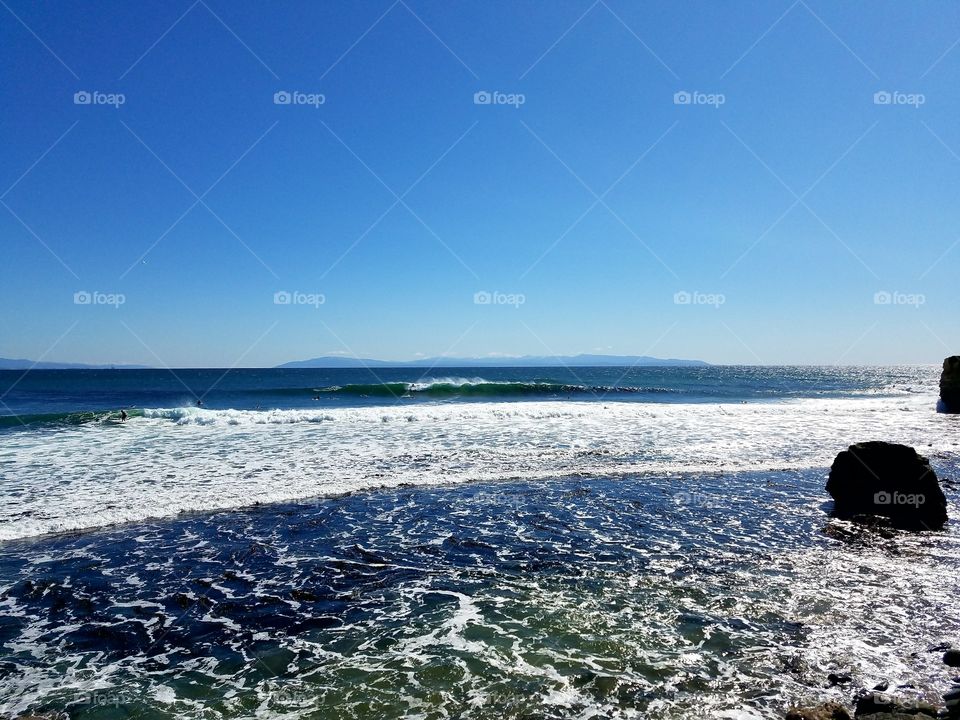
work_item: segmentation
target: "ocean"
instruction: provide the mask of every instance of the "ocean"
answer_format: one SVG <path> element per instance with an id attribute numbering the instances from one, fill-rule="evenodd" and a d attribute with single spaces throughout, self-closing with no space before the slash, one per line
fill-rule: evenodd
<path id="1" fill-rule="evenodd" d="M 824 477 L 834 456 L 853 442 L 876 439 L 907 443 L 928 457 L 944 482 L 951 517 L 956 518 L 960 417 L 935 413 L 939 367 L 735 367 L 533 368 L 1 371 L 0 383 L 0 715 L 41 714 L 74 718 L 781 718 L 787 705 L 850 698 L 853 689 L 884 683 L 935 700 L 950 682 L 932 646 L 960 636 L 960 537 L 955 520 L 939 533 L 869 532 L 830 517 Z M 850 682 L 831 686 L 828 674 L 850 674 Z"/>

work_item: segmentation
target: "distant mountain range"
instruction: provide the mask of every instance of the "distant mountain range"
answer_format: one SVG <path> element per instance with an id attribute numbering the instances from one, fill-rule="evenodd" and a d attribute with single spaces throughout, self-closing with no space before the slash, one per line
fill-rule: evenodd
<path id="1" fill-rule="evenodd" d="M 468 358 L 440 357 L 426 358 L 407 361 L 389 361 L 333 356 L 322 357 L 282 364 L 278 368 L 347 368 L 370 367 L 583 367 L 618 366 L 710 366 L 706 362 L 698 360 L 677 359 L 671 358 L 666 359 L 647 356 L 628 356 L 580 354 L 572 356 L 531 356 Z"/>
<path id="2" fill-rule="evenodd" d="M 16 359 L 0 358 L 0 370 L 17 370 L 38 369 L 42 370 L 59 369 L 148 369 L 148 366 L 134 365 L 100 365 L 76 363 L 50 362 L 43 361 L 39 362 L 23 359 Z"/>
<path id="3" fill-rule="evenodd" d="M 466 368 L 479 367 L 578 367 L 629 366 L 707 366 L 710 364 L 699 360 L 660 358 L 648 356 L 626 356 L 582 354 L 571 356 L 531 356 L 468 358 L 437 357 L 403 361 L 389 361 L 338 356 L 329 356 L 285 363 L 277 368 L 322 368 L 329 369 L 342 368 L 387 367 L 413 368 L 454 367 Z M 150 369 L 149 366 L 69 363 L 0 358 L 0 370 L 54 369 L 59 370 Z"/>

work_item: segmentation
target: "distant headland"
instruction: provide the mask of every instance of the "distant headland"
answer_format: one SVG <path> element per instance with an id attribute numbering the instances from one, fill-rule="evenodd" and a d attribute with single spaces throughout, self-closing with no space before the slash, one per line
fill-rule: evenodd
<path id="1" fill-rule="evenodd" d="M 417 359 L 406 361 L 390 361 L 338 356 L 328 356 L 299 361 L 290 362 L 277 366 L 281 368 L 352 368 L 375 367 L 522 367 L 588 367 L 657 366 L 696 366 L 709 367 L 709 363 L 698 360 L 667 358 L 659 358 L 648 356 L 632 356 L 579 354 L 570 356 L 555 355 L 537 356 L 445 357 L 447 356 Z"/>
<path id="2" fill-rule="evenodd" d="M 319 369 L 384 367 L 411 368 L 534 367 L 623 367 L 627 366 L 696 367 L 708 367 L 711 363 L 695 360 L 644 356 L 580 354 L 568 356 L 536 356 L 438 357 L 422 358 L 404 361 L 396 361 L 340 356 L 328 356 L 289 362 L 276 366 L 281 369 Z M 149 365 L 91 364 L 0 358 L 0 370 L 110 370 L 150 369 Z"/>

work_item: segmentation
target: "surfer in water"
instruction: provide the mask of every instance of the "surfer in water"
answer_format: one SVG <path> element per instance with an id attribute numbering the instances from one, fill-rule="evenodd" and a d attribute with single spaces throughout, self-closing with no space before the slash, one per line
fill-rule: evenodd
<path id="1" fill-rule="evenodd" d="M 125 410 L 122 409 L 120 413 L 120 419 L 121 423 L 126 421 L 124 420 L 126 420 L 128 416 Z"/>

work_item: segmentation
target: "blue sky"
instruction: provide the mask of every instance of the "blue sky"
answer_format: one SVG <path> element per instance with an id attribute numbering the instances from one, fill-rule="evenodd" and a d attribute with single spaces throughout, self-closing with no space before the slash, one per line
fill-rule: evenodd
<path id="1" fill-rule="evenodd" d="M 98 4 L 4 0 L 0 12 L 0 117 L 5 145 L 0 160 L 1 356 L 178 366 L 262 366 L 331 353 L 404 360 L 418 355 L 563 354 L 598 352 L 699 358 L 718 363 L 932 363 L 957 351 L 956 277 L 960 258 L 960 6 L 953 2 L 626 2 L 615 0 L 541 3 L 428 1 L 261 3 L 216 0 Z"/>

